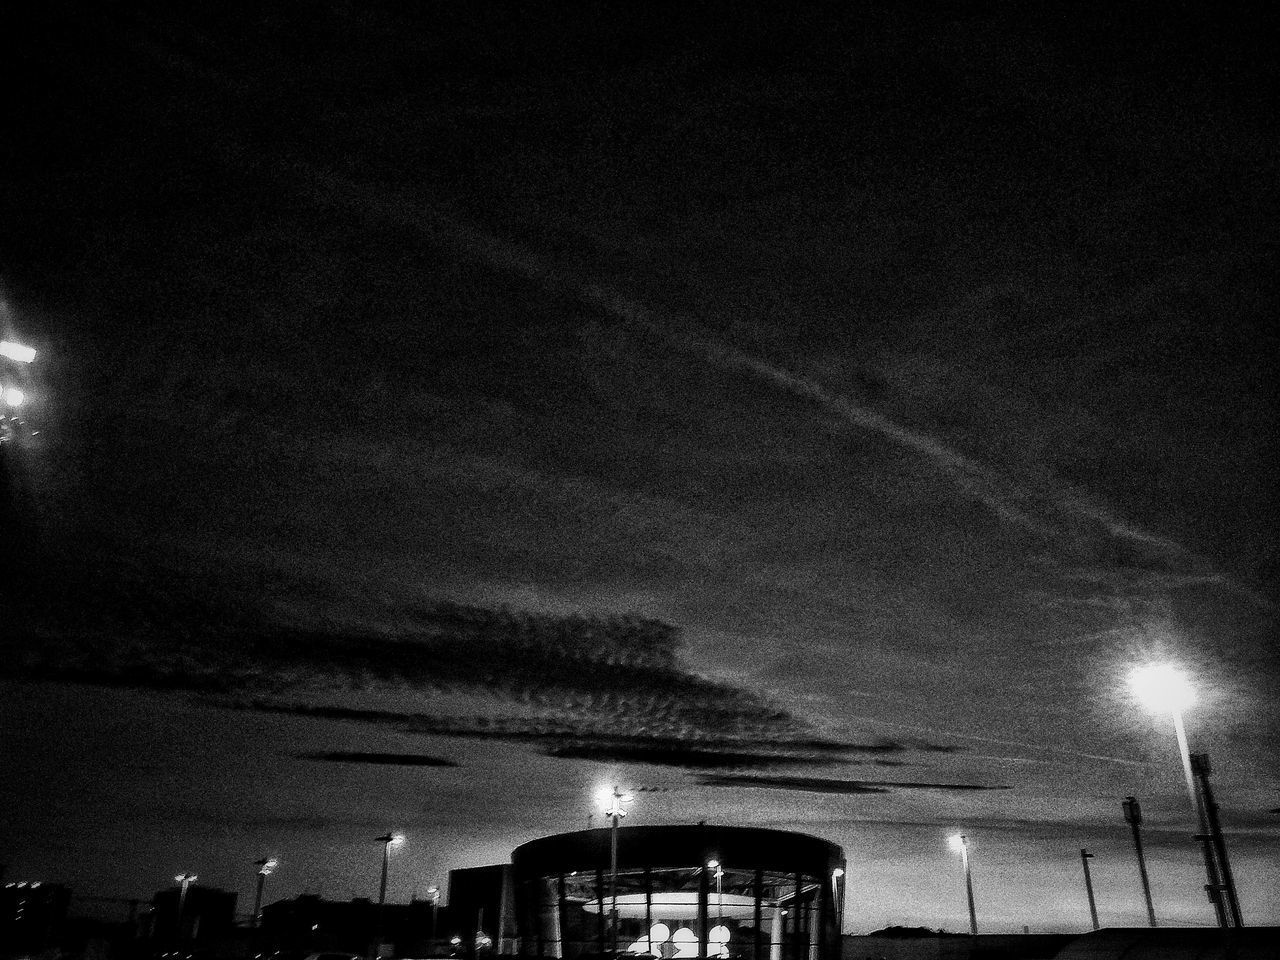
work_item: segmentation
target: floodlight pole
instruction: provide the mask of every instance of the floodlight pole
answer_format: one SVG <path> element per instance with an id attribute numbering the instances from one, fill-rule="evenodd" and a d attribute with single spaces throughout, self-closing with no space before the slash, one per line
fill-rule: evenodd
<path id="1" fill-rule="evenodd" d="M 1129 796 L 1123 801 L 1122 806 L 1126 820 L 1131 826 L 1142 886 L 1147 909 L 1150 926 L 1154 928 L 1157 924 L 1152 898 L 1141 837 L 1140 826 L 1142 819 L 1141 809 L 1137 797 Z"/>
<path id="2" fill-rule="evenodd" d="M 626 815 L 625 805 L 633 801 L 632 795 L 622 792 L 616 785 L 600 792 L 597 796 L 604 806 L 603 813 L 610 818 L 610 845 L 611 855 L 610 862 L 611 946 L 612 952 L 616 958 L 618 943 L 617 885 L 618 863 L 618 832 L 620 819 Z"/>
<path id="3" fill-rule="evenodd" d="M 177 914 L 177 942 L 181 943 L 183 939 L 183 922 L 188 889 L 192 882 L 199 878 L 195 874 L 185 874 L 176 875 L 175 879 L 180 885 Z"/>
<path id="4" fill-rule="evenodd" d="M 1225 906 L 1230 915 L 1231 924 L 1239 928 L 1244 926 L 1224 838 L 1218 816 L 1218 809 L 1209 780 L 1211 769 L 1208 755 L 1203 753 L 1191 754 L 1191 764 L 1200 789 L 1201 808 L 1208 828 L 1208 842 L 1212 843 L 1221 878 L 1217 903 L 1220 910 L 1223 906 L 1222 899 L 1225 894 Z"/>
<path id="5" fill-rule="evenodd" d="M 1099 925 L 1096 905 L 1090 870 L 1089 861 L 1095 856 L 1088 852 L 1086 848 L 1080 848 L 1080 853 L 1084 874 L 1085 883 L 1093 930 L 1099 930 Z"/>
<path id="6" fill-rule="evenodd" d="M 1172 713 L 1187 788 L 1197 815 L 1199 831 L 1194 838 L 1201 843 L 1206 875 L 1205 891 L 1214 908 L 1218 925 L 1225 928 L 1231 925 L 1223 899 L 1223 888 L 1219 875 L 1205 802 L 1196 785 L 1189 748 L 1180 710 L 1173 708 Z"/>
<path id="7" fill-rule="evenodd" d="M 255 866 L 258 866 L 255 900 L 253 911 L 250 921 L 250 929 L 256 928 L 259 922 L 266 878 L 273 870 L 278 862 L 273 858 L 264 858 L 255 862 Z"/>
<path id="8" fill-rule="evenodd" d="M 614 804 L 611 816 L 611 862 L 610 885 L 610 930 L 612 955 L 616 958 L 618 947 L 618 914 L 617 910 L 618 834 L 620 811 L 617 788 L 614 787 Z"/>

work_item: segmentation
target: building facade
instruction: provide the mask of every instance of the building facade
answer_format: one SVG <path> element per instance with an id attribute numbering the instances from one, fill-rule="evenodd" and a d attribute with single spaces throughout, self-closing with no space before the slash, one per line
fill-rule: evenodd
<path id="1" fill-rule="evenodd" d="M 623 953 L 673 960 L 698 957 L 752 960 L 838 960 L 845 860 L 840 847 L 812 836 L 776 830 L 700 825 L 621 827 L 616 830 L 616 867 L 610 828 L 582 831 L 543 838 L 518 847 L 512 854 L 512 880 L 521 955 L 568 958 Z"/>

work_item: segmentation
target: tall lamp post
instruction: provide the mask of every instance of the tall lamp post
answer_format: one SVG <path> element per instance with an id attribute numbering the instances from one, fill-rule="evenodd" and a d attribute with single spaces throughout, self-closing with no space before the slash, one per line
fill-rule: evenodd
<path id="1" fill-rule="evenodd" d="M 952 850 L 961 853 L 964 872 L 970 923 L 970 934 L 976 936 L 978 932 L 972 882 L 969 854 L 969 846 L 966 835 L 956 834 L 949 837 L 949 845 Z"/>
<path id="2" fill-rule="evenodd" d="M 183 926 L 185 907 L 188 889 L 191 883 L 198 879 L 197 875 L 184 873 L 175 876 L 174 880 L 180 884 L 177 914 L 177 941 L 181 942 L 183 938 Z"/>
<path id="3" fill-rule="evenodd" d="M 433 945 L 437 935 L 438 919 L 438 911 L 440 896 L 440 890 L 438 886 L 434 885 L 428 887 L 427 893 L 431 900 L 432 908 L 431 931 L 430 939 Z"/>
<path id="4" fill-rule="evenodd" d="M 1206 875 L 1206 891 L 1215 911 L 1219 926 L 1226 927 L 1230 925 L 1222 895 L 1222 886 L 1214 853 L 1205 804 L 1196 787 L 1182 712 L 1194 702 L 1194 691 L 1184 672 L 1170 665 L 1149 665 L 1134 669 L 1129 676 L 1130 687 L 1141 702 L 1154 712 L 1169 714 L 1172 718 L 1188 793 L 1196 813 L 1199 829 L 1196 839 L 1201 842 Z"/>
<path id="5" fill-rule="evenodd" d="M 1149 880 L 1142 843 L 1140 826 L 1142 821 L 1141 807 L 1136 797 L 1128 796 L 1122 803 L 1125 819 L 1131 826 L 1141 882 L 1148 914 L 1149 923 L 1150 927 L 1157 927 L 1157 922 L 1152 899 Z"/>
<path id="6" fill-rule="evenodd" d="M 260 920 L 262 902 L 266 877 L 272 873 L 278 864 L 278 860 L 274 858 L 265 858 L 254 862 L 257 868 L 257 877 L 254 907 L 250 922 L 251 928 L 256 928 Z"/>
<path id="7" fill-rule="evenodd" d="M 405 839 L 403 835 L 399 834 L 388 833 L 374 839 L 383 844 L 383 851 L 377 915 L 374 942 L 374 956 L 377 957 L 381 951 L 383 926 L 383 917 L 388 879 L 390 852 L 393 846 L 397 846 L 403 843 Z"/>
<path id="8" fill-rule="evenodd" d="M 844 897 L 840 888 L 840 880 L 846 874 L 843 868 L 837 867 L 832 870 L 832 879 L 833 899 L 835 906 L 837 933 L 843 936 L 843 917 Z"/>
<path id="9" fill-rule="evenodd" d="M 1093 930 L 1099 930 L 1099 925 L 1096 904 L 1090 871 L 1089 860 L 1094 858 L 1094 854 L 1088 852 L 1086 848 L 1080 848 L 1080 853 L 1083 869 L 1087 896 Z"/>
<path id="10" fill-rule="evenodd" d="M 622 792 L 616 785 L 611 788 L 604 788 L 597 793 L 597 799 L 605 816 L 609 817 L 611 822 L 610 913 L 611 920 L 610 929 L 612 952 L 616 957 L 618 950 L 617 878 L 617 851 L 619 822 L 627 813 L 626 806 L 634 801 L 632 794 Z"/>

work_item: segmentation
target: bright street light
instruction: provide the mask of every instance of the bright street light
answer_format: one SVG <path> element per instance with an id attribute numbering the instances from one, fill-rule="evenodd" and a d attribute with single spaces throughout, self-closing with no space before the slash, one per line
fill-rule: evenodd
<path id="1" fill-rule="evenodd" d="M 949 848 L 961 854 L 964 872 L 970 922 L 971 934 L 976 936 L 978 932 L 970 866 L 969 852 L 969 846 L 966 835 L 961 834 L 953 834 L 948 839 Z"/>
<path id="2" fill-rule="evenodd" d="M 16 408 L 21 406 L 25 401 L 25 394 L 21 389 L 14 387 L 3 388 L 3 402 L 10 407 Z"/>
<path id="3" fill-rule="evenodd" d="M 175 876 L 175 882 L 180 883 L 180 889 L 177 916 L 177 941 L 181 942 L 183 938 L 183 924 L 185 905 L 188 889 L 191 883 L 198 879 L 198 875 L 182 873 Z"/>
<path id="4" fill-rule="evenodd" d="M 262 900 L 266 877 L 270 875 L 278 865 L 278 860 L 274 858 L 265 858 L 254 862 L 257 868 L 257 883 L 254 908 L 250 923 L 251 928 L 256 928 L 260 918 Z"/>
<path id="5" fill-rule="evenodd" d="M 389 861 L 391 848 L 400 845 L 405 842 L 405 837 L 401 834 L 391 832 L 374 839 L 383 844 L 383 849 L 376 929 L 373 954 L 376 959 L 381 953 L 383 917 L 388 878 Z"/>
<path id="6" fill-rule="evenodd" d="M 618 950 L 617 876 L 617 849 L 619 820 L 627 815 L 626 805 L 632 803 L 635 798 L 629 793 L 623 793 L 616 785 L 611 788 L 607 787 L 597 791 L 596 798 L 603 812 L 611 821 L 611 862 L 610 885 L 611 913 L 611 934 L 612 952 L 616 957 Z"/>
<path id="7" fill-rule="evenodd" d="M 33 362 L 36 356 L 36 351 L 32 348 L 16 343 L 8 341 L 0 341 L 0 355 L 15 362 L 28 363 Z"/>
<path id="8" fill-rule="evenodd" d="M 712 859 L 707 862 L 707 868 L 714 871 L 713 875 L 716 883 L 717 905 L 717 918 L 715 931 L 724 931 L 724 941 L 717 941 L 714 936 L 708 937 L 711 942 L 708 951 L 708 955 L 714 957 L 726 957 L 730 954 L 727 946 L 729 938 L 728 930 L 723 923 L 723 883 L 724 871 L 721 863 L 716 859 Z"/>
<path id="9" fill-rule="evenodd" d="M 1177 667 L 1163 664 L 1135 668 L 1129 675 L 1130 687 L 1142 703 L 1154 711 L 1177 713 L 1190 707 L 1195 701 L 1195 691 L 1185 673 Z"/>
<path id="10" fill-rule="evenodd" d="M 1180 668 L 1165 664 L 1150 664 L 1131 670 L 1128 679 L 1131 690 L 1146 707 L 1154 712 L 1171 716 L 1179 749 L 1187 790 L 1196 813 L 1199 830 L 1197 838 L 1203 844 L 1203 857 L 1206 873 L 1206 891 L 1215 910 L 1219 926 L 1231 926 L 1223 896 L 1226 892 L 1236 925 L 1241 925 L 1232 882 L 1223 884 L 1215 856 L 1208 812 L 1204 800 L 1196 787 L 1188 741 L 1181 712 L 1195 703 L 1195 691 L 1188 677 Z M 1224 858 L 1223 871 L 1230 874 Z"/>

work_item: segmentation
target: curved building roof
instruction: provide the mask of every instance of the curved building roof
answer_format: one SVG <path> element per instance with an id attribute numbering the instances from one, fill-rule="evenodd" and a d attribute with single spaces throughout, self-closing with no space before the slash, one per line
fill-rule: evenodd
<path id="1" fill-rule="evenodd" d="M 671 826 L 619 826 L 618 831 L 618 862 L 626 868 L 645 867 L 661 868 L 700 865 L 713 858 L 733 869 L 764 869 L 824 876 L 845 864 L 843 851 L 838 845 L 810 835 L 772 829 L 703 825 L 679 825 Z M 540 838 L 517 847 L 512 854 L 513 867 L 519 876 L 544 875 L 596 868 L 610 861 L 611 828 L 604 827 Z"/>

